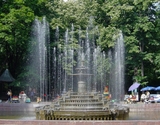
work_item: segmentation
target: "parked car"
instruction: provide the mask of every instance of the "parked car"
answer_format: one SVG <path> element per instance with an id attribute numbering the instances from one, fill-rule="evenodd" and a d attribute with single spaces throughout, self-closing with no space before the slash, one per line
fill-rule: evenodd
<path id="1" fill-rule="evenodd" d="M 149 102 L 154 103 L 160 103 L 160 94 L 150 94 L 150 97 Z"/>

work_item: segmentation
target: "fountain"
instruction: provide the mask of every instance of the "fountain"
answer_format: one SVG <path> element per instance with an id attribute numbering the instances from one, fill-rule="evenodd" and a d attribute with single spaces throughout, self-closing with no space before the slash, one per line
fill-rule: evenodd
<path id="1" fill-rule="evenodd" d="M 49 84 L 50 86 L 50 82 L 48 77 L 50 77 L 48 73 L 49 71 L 50 70 L 46 67 L 48 66 L 50 61 L 49 60 L 47 57 L 48 56 L 47 49 L 49 49 L 47 45 L 50 41 L 49 40 L 49 28 L 48 23 L 44 17 L 41 22 L 37 19 L 35 19 L 35 21 L 33 23 L 31 35 L 31 43 L 30 48 L 32 52 L 29 56 L 29 64 L 28 69 L 31 74 L 26 80 L 26 81 L 28 84 L 30 90 L 28 91 L 33 91 L 36 93 L 36 97 L 37 96 L 44 100 L 44 95 L 49 92 L 47 91 L 50 89 Z M 29 95 L 30 95 L 30 93 L 26 93 Z"/>
<path id="2" fill-rule="evenodd" d="M 120 78 L 124 78 L 120 72 L 122 72 L 124 68 L 120 60 L 124 58 L 120 55 L 124 53 L 120 51 L 117 52 L 118 49 L 124 50 L 122 44 L 121 44 L 119 48 L 119 41 L 122 41 L 122 33 L 120 33 L 120 38 L 117 40 L 116 47 L 117 45 L 114 57 L 108 56 L 112 58 L 110 60 L 116 59 L 113 70 L 117 73 L 115 74 L 110 70 L 112 76 L 116 76 L 115 81 L 109 82 L 107 80 L 107 71 L 109 62 L 105 53 L 101 51 L 100 47 L 96 47 L 95 42 L 94 30 L 98 27 L 94 28 L 92 21 L 86 30 L 86 35 L 85 39 L 80 37 L 81 35 L 81 30 L 79 30 L 79 38 L 77 43 L 73 42 L 75 37 L 74 34 L 74 27 L 72 23 L 71 31 L 66 30 L 65 34 L 64 45 L 60 44 L 59 35 L 59 31 L 58 26 L 56 32 L 56 41 L 57 47 L 52 48 L 53 53 L 50 59 L 53 60 L 53 64 L 51 64 L 52 69 L 49 76 L 53 76 L 51 81 L 53 81 L 52 88 L 55 88 L 52 92 L 52 96 L 61 95 L 53 101 L 51 105 L 40 106 L 35 108 L 36 115 L 36 119 L 41 120 L 108 120 L 123 119 L 125 115 L 129 114 L 129 108 L 125 106 L 120 103 L 121 99 L 118 95 L 123 96 L 123 91 L 121 91 L 123 82 Z M 114 100 L 107 99 L 103 93 L 104 87 L 107 85 L 111 85 L 113 89 L 111 89 L 111 95 L 113 95 Z M 117 87 L 121 87 L 115 91 L 115 82 Z M 43 92 L 43 89 L 40 86 L 40 92 Z M 118 84 L 116 80 L 120 80 Z M 121 93 L 118 94 L 117 95 L 116 91 Z M 42 96 L 42 93 L 38 94 Z M 118 70 L 115 68 L 118 67 Z"/>
<path id="3" fill-rule="evenodd" d="M 109 50 L 108 54 L 111 66 L 110 71 L 109 80 L 109 84 L 110 88 L 113 88 L 109 90 L 111 91 L 110 92 L 112 93 L 112 97 L 119 102 L 123 100 L 124 98 L 124 82 L 125 84 L 124 78 L 125 80 L 124 75 L 124 69 L 125 71 L 124 62 L 124 44 L 122 32 L 121 33 L 120 31 L 119 36 L 116 42 L 114 49 L 110 50 Z"/>
<path id="4" fill-rule="evenodd" d="M 82 67 L 77 68 L 78 72 L 77 74 L 71 74 L 74 75 L 79 76 L 80 80 L 78 82 L 78 92 L 74 92 L 71 90 L 66 93 L 62 94 L 62 96 L 56 100 L 50 105 L 36 107 L 36 119 L 41 120 L 108 120 L 123 119 L 129 112 L 129 108 L 124 106 L 120 106 L 116 104 L 112 104 L 106 99 L 104 95 L 99 93 L 94 90 L 91 91 L 93 92 L 87 92 L 86 89 L 86 83 L 87 82 L 83 81 L 85 76 L 91 75 L 93 74 L 86 74 L 85 72 L 86 68 L 83 66 L 83 62 L 81 66 Z"/>

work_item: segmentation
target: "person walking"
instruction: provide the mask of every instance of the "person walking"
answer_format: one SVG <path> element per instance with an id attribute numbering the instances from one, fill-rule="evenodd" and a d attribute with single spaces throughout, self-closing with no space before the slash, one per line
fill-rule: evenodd
<path id="1" fill-rule="evenodd" d="M 8 100 L 7 101 L 11 103 L 12 97 L 12 92 L 10 88 L 7 93 L 8 97 Z"/>

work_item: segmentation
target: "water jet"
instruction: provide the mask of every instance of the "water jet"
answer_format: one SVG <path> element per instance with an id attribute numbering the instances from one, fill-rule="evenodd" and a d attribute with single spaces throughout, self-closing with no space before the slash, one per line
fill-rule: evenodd
<path id="1" fill-rule="evenodd" d="M 94 29 L 93 26 L 89 28 L 87 26 L 86 33 L 86 38 L 78 38 L 78 42 L 76 44 L 76 48 L 74 47 L 73 34 L 74 27 L 72 24 L 71 32 L 67 29 L 65 33 L 65 37 L 64 41 L 63 48 L 53 47 L 53 53 L 50 60 L 53 60 L 51 76 L 53 76 L 53 82 L 54 80 L 53 86 L 54 90 L 53 95 L 62 95 L 53 101 L 51 105 L 40 106 L 35 108 L 36 115 L 36 119 L 41 120 L 108 120 L 123 119 L 123 117 L 129 113 L 129 108 L 121 104 L 120 102 L 122 99 L 123 94 L 122 85 L 124 85 L 124 79 L 122 72 L 124 72 L 124 58 L 122 54 L 124 55 L 124 51 L 122 42 L 122 33 L 120 33 L 120 36 L 116 43 L 115 49 L 111 52 L 110 59 L 113 63 L 114 69 L 112 66 L 113 71 L 110 70 L 112 78 L 112 82 L 107 82 L 107 72 L 106 63 L 109 63 L 105 52 L 102 51 L 99 47 L 95 45 L 94 32 L 93 34 Z M 113 100 L 115 101 L 106 99 L 103 93 L 104 87 L 109 84 Z M 56 38 L 56 42 L 61 46 L 62 46 L 58 39 L 60 38 Z M 57 37 L 59 30 L 57 26 L 56 35 Z M 42 88 L 40 88 L 40 92 L 44 92 Z M 90 35 L 90 30 L 92 30 L 92 35 Z M 113 58 L 111 55 L 114 55 Z M 116 80 L 118 80 L 118 84 Z M 42 95 L 42 93 L 39 94 Z"/>

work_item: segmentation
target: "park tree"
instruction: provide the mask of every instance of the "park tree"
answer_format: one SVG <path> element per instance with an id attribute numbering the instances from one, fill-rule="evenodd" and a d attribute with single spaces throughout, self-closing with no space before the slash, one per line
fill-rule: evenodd
<path id="1" fill-rule="evenodd" d="M 27 54 L 29 50 L 28 46 L 30 43 L 30 33 L 32 24 L 35 17 L 40 17 L 46 16 L 51 28 L 51 40 L 53 44 L 54 38 L 54 33 L 58 25 L 60 32 L 60 38 L 64 40 L 64 33 L 68 28 L 71 35 L 71 27 L 74 26 L 75 33 L 72 40 L 77 42 L 77 37 L 79 29 L 81 28 L 82 34 L 86 32 L 86 28 L 92 19 L 93 25 L 98 27 L 97 30 L 98 35 L 95 38 L 96 44 L 100 46 L 106 53 L 108 49 L 113 47 L 115 43 L 114 42 L 119 30 L 121 30 L 124 36 L 126 48 L 126 73 L 127 79 L 131 79 L 126 82 L 133 82 L 132 79 L 141 83 L 144 85 L 158 79 L 160 76 L 160 62 L 159 64 L 160 57 L 159 44 L 160 36 L 159 38 L 160 32 L 159 30 L 160 26 L 160 13 L 159 4 L 158 0 L 152 0 L 154 1 L 146 0 L 102 0 L 69 0 L 67 3 L 62 0 L 22 0 L 2 0 L 0 3 L 0 52 L 0 60 L 2 68 L 0 71 L 1 72 L 3 68 L 6 68 L 6 64 L 13 69 L 10 71 L 15 74 L 13 75 L 19 77 L 25 76 L 23 68 L 24 63 L 27 59 Z M 93 28 L 90 24 L 91 30 Z M 17 67 L 16 69 L 12 67 Z M 20 72 L 23 72 L 21 75 Z"/>
<path id="2" fill-rule="evenodd" d="M 16 79 L 15 83 L 9 85 L 19 86 L 23 87 L 26 85 L 21 80 L 25 78 L 26 74 L 27 74 L 25 68 L 27 67 L 24 67 L 27 62 L 28 58 L 28 53 L 30 53 L 29 45 L 31 44 L 29 38 L 30 40 L 31 27 L 33 22 L 35 18 L 35 16 L 39 16 L 44 14 L 44 13 L 34 10 L 35 8 L 32 6 L 37 5 L 36 9 L 40 9 L 45 8 L 43 4 L 44 4 L 45 1 L 34 1 L 34 3 L 29 2 L 30 4 L 28 6 L 28 2 L 23 0 L 5 0 L 0 2 L 0 7 L 1 5 L 0 12 L 0 44 L 1 48 L 0 53 L 1 51 L 0 57 L 1 67 L 0 72 L 4 71 L 5 68 L 9 68 L 11 72 L 11 73 L 15 78 Z M 39 4 L 35 3 L 38 2 Z"/>
<path id="3" fill-rule="evenodd" d="M 144 85 L 146 84 L 155 78 L 155 71 L 154 69 L 155 65 L 154 60 L 159 52 L 158 47 L 159 49 L 159 35 L 158 37 L 159 31 L 157 30 L 159 26 L 157 22 L 159 19 L 158 15 L 157 15 L 160 11 L 156 9 L 158 0 L 151 1 L 149 0 L 139 0 L 141 1 L 136 0 L 132 1 L 132 0 L 127 1 L 125 0 L 118 0 L 120 1 L 112 0 L 108 0 L 103 3 L 102 10 L 106 13 L 106 17 L 110 17 L 110 23 L 108 27 L 103 27 L 101 33 L 104 37 L 108 35 L 104 33 L 108 33 L 108 28 L 113 29 L 121 29 L 125 38 L 126 52 L 126 64 L 127 68 L 126 75 L 132 77 L 134 81 L 138 81 Z M 106 39 L 106 46 L 104 42 L 102 46 L 107 47 L 108 43 Z M 115 30 L 111 30 L 115 32 L 117 31 Z M 101 42 L 104 39 L 100 39 Z M 104 26 L 106 25 L 105 23 Z M 113 40 L 115 39 L 110 39 Z"/>
<path id="4" fill-rule="evenodd" d="M 112 37 L 117 35 L 119 30 L 121 30 L 124 36 L 126 48 L 126 75 L 130 80 L 126 82 L 132 82 L 137 81 L 145 85 L 153 80 L 156 76 L 159 71 L 154 69 L 158 61 L 159 49 L 158 51 L 159 45 L 159 36 L 158 38 L 159 30 L 159 22 L 158 24 L 159 16 L 159 10 L 155 8 L 157 8 L 157 0 L 152 1 L 148 0 L 139 1 L 135 0 L 134 1 L 130 0 L 129 1 L 123 0 L 115 1 L 117 0 L 94 0 L 90 1 L 90 0 L 83 1 L 83 0 L 63 2 L 62 0 L 60 1 L 49 2 L 47 5 L 49 8 L 51 16 L 49 14 L 52 29 L 56 29 L 58 25 L 63 33 L 67 28 L 71 27 L 72 22 L 77 29 L 80 25 L 84 30 L 87 25 L 88 17 L 92 16 L 95 20 L 94 24 L 98 26 L 99 30 L 99 38 L 96 43 L 101 46 L 102 49 L 106 51 L 114 46 L 114 42 L 117 37 Z"/>
<path id="5" fill-rule="evenodd" d="M 14 77 L 18 77 L 16 76 L 21 72 L 23 68 L 23 64 L 25 63 L 27 59 L 28 45 L 29 44 L 28 39 L 30 35 L 30 29 L 34 16 L 33 12 L 30 8 L 23 6 L 22 6 L 17 9 L 13 8 L 10 8 L 9 13 L 5 14 L 6 13 L 1 13 L 0 24 L 1 29 L 0 30 L 1 49 L 2 53 L 1 56 L 3 61 L 2 66 L 4 68 L 9 68 L 11 71 Z"/>
<path id="6" fill-rule="evenodd" d="M 98 5 L 96 1 L 92 1 L 88 0 L 84 1 L 85 0 L 74 1 L 70 0 L 72 1 L 65 2 L 62 0 L 56 0 L 52 2 L 48 2 L 47 7 L 49 8 L 50 12 L 47 16 L 50 20 L 49 21 L 52 29 L 56 29 L 57 25 L 62 31 L 64 31 L 68 28 L 70 28 L 72 24 L 74 25 L 75 29 L 79 29 L 81 26 L 81 29 L 86 30 L 86 28 L 89 22 L 88 22 L 90 17 L 93 16 L 94 18 L 94 16 L 97 11 Z"/>

